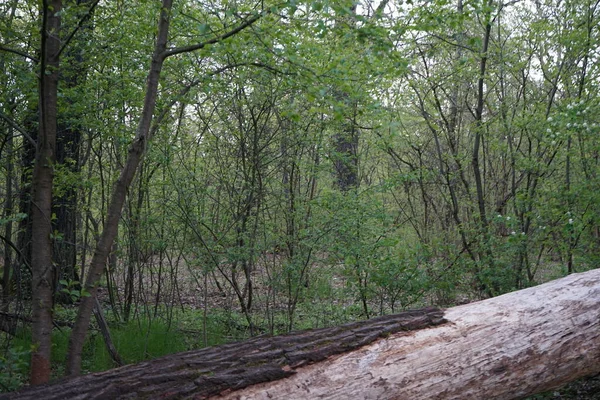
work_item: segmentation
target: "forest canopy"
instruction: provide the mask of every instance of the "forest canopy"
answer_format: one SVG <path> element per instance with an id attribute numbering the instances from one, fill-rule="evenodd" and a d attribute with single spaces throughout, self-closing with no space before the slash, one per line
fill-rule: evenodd
<path id="1" fill-rule="evenodd" d="M 209 1 L 0 0 L 0 247 L 3 361 L 0 365 L 0 390 L 16 390 L 30 372 L 32 384 L 57 376 L 98 370 L 163 354 L 257 335 L 328 326 L 427 305 L 448 306 L 510 292 L 576 272 L 597 268 L 600 254 L 600 191 L 599 12 L 597 0 L 327 1 Z M 111 334 L 125 337 L 108 356 L 103 343 L 111 344 Z M 121 359 L 135 341 L 145 345 Z M 162 335 L 178 335 L 169 345 Z"/>

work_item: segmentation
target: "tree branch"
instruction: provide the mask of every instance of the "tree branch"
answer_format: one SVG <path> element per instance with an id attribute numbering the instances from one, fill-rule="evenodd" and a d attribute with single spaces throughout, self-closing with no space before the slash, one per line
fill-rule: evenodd
<path id="1" fill-rule="evenodd" d="M 10 48 L 0 44 L 0 51 L 3 51 L 19 55 L 25 58 L 33 61 L 36 63 L 40 62 L 39 61 L 38 59 L 24 52 L 17 49 Z"/>
<path id="2" fill-rule="evenodd" d="M 29 271 L 29 273 L 32 273 L 32 269 L 31 266 L 27 260 L 27 259 L 23 254 L 19 248 L 8 238 L 0 234 L 0 240 L 2 240 L 16 252 Z M 8 268 L 10 266 L 4 266 Z"/>
<path id="3" fill-rule="evenodd" d="M 182 99 L 190 90 L 201 82 L 202 78 L 194 80 L 185 86 L 174 99 L 169 102 L 167 106 L 163 108 L 163 109 L 155 119 L 152 129 L 152 134 L 155 134 L 164 118 L 168 115 L 170 108 Z M 228 70 L 240 67 L 247 66 L 255 67 L 264 69 L 269 72 L 273 73 L 277 73 L 285 75 L 293 75 L 290 73 L 281 71 L 268 65 L 258 62 L 241 62 L 243 63 L 229 64 L 219 68 L 206 74 L 203 78 L 212 77 Z"/>
<path id="4" fill-rule="evenodd" d="M 264 13 L 258 13 L 237 27 L 230 31 L 207 41 L 200 43 L 192 45 L 174 48 L 169 50 L 164 51 L 160 56 L 164 59 L 178 54 L 190 52 L 201 49 L 211 44 L 215 44 L 224 40 L 240 32 L 253 24 L 265 15 Z"/>
<path id="5" fill-rule="evenodd" d="M 96 0 L 90 7 L 86 14 L 82 16 L 77 25 L 74 29 L 68 36 L 64 42 L 57 55 L 59 58 L 63 51 L 69 44 L 73 38 L 76 33 L 80 30 L 84 22 L 89 19 L 93 12 L 95 8 L 98 4 L 100 0 Z"/>
<path id="6" fill-rule="evenodd" d="M 37 148 L 37 144 L 35 140 L 22 128 L 8 116 L 6 115 L 1 111 L 0 112 L 0 118 L 5 120 L 12 128 L 16 130 L 20 133 L 29 141 L 31 145 Z"/>

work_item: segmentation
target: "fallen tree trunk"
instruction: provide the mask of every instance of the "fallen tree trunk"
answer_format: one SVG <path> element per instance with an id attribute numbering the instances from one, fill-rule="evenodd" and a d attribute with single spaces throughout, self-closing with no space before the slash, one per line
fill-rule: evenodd
<path id="1" fill-rule="evenodd" d="M 492 299 L 449 309 L 444 313 L 434 309 L 417 310 L 334 328 L 308 331 L 277 337 L 259 337 L 244 342 L 177 354 L 134 365 L 27 389 L 8 396 L 12 399 L 40 398 L 44 399 L 187 398 L 264 399 L 514 399 L 558 387 L 575 379 L 600 372 L 600 268 Z"/>

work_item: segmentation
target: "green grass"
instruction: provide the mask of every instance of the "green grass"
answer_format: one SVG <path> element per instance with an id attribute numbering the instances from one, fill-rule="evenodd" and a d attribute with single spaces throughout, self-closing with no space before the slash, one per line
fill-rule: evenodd
<path id="1" fill-rule="evenodd" d="M 126 365 L 154 358 L 173 353 L 187 350 L 185 337 L 173 327 L 169 328 L 167 324 L 161 320 L 140 319 L 135 321 L 131 321 L 111 330 L 112 340 L 122 360 Z M 91 372 L 107 370 L 116 366 L 107 351 L 103 338 L 100 333 L 96 333 L 89 340 L 84 350 L 83 363 L 83 368 Z"/>
<path id="2" fill-rule="evenodd" d="M 178 326 L 169 326 L 163 319 L 154 319 L 142 318 L 119 324 L 111 323 L 110 329 L 112 340 L 122 360 L 126 364 L 135 363 L 169 354 L 204 347 L 204 341 L 203 320 L 200 313 L 195 311 L 188 311 L 182 317 Z M 19 330 L 11 340 L 9 348 L 19 355 L 18 360 L 14 357 L 5 357 L 6 361 L 0 360 L 0 391 L 2 391 L 2 376 L 15 376 L 14 369 L 18 361 L 23 384 L 26 380 L 28 373 L 31 343 L 31 330 L 27 327 Z M 85 344 L 82 357 L 82 368 L 84 372 L 98 372 L 116 367 L 107 350 L 102 336 L 98 330 L 91 329 Z M 52 334 L 52 370 L 53 378 L 58 378 L 64 376 L 64 366 L 67 354 L 70 329 L 61 327 L 61 330 L 55 329 Z M 206 341 L 209 346 L 224 343 L 226 339 L 226 334 L 222 326 L 224 315 L 217 314 L 208 316 L 206 323 Z M 14 390 L 14 383 L 10 386 Z"/>

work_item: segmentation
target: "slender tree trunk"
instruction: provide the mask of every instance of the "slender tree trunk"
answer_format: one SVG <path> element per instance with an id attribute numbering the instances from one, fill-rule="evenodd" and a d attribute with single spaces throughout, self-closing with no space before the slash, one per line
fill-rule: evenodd
<path id="1" fill-rule="evenodd" d="M 110 356 L 114 363 L 118 366 L 122 366 L 123 362 L 113 342 L 108 325 L 104 317 L 103 311 L 101 306 L 97 298 L 94 298 L 94 306 L 93 311 L 108 352 Z"/>
<path id="2" fill-rule="evenodd" d="M 20 259 L 15 268 L 15 279 L 18 290 L 25 296 L 29 296 L 31 288 L 31 278 L 32 216 L 32 170 L 35 164 L 36 151 L 36 147 L 26 139 L 22 144 L 20 159 L 20 167 L 21 171 L 19 195 L 19 212 L 26 216 L 18 222 L 17 245 L 20 255 Z M 34 109 L 38 107 L 37 101 L 35 105 L 30 105 L 31 109 L 28 107 L 24 121 L 24 127 L 34 140 L 38 139 L 37 123 L 34 121 L 40 118 L 38 114 Z"/>
<path id="3" fill-rule="evenodd" d="M 477 103 L 475 111 L 475 133 L 472 157 L 472 165 L 475 181 L 477 202 L 479 214 L 479 233 L 483 247 L 480 250 L 480 264 L 477 268 L 477 278 L 482 289 L 486 291 L 488 295 L 492 296 L 497 294 L 498 289 L 496 284 L 487 282 L 482 276 L 482 267 L 488 268 L 494 271 L 494 260 L 491 249 L 485 199 L 485 190 L 480 163 L 480 152 L 484 129 L 483 120 L 483 114 L 485 98 L 485 77 L 488 58 L 488 51 L 491 32 L 491 11 L 487 10 L 484 14 L 485 20 L 485 30 L 480 63 L 478 84 Z M 492 6 L 490 2 L 484 2 L 484 7 L 488 8 Z"/>
<path id="4" fill-rule="evenodd" d="M 6 196 L 4 204 L 4 209 L 3 216 L 8 219 L 5 224 L 4 235 L 5 240 L 4 249 L 4 259 L 2 275 L 2 311 L 7 312 L 9 307 L 11 282 L 12 276 L 11 271 L 13 267 L 13 262 L 12 255 L 13 249 L 8 241 L 12 241 L 13 231 L 13 222 L 9 219 L 13 212 L 13 194 L 14 164 L 13 151 L 14 153 L 13 136 L 13 128 L 7 129 L 6 152 Z"/>
<path id="5" fill-rule="evenodd" d="M 59 302 L 67 303 L 71 301 L 69 296 L 60 296 L 58 280 L 79 281 L 79 275 L 76 269 L 77 253 L 76 249 L 77 233 L 77 218 L 78 190 L 77 185 L 71 185 L 61 191 L 61 195 L 54 199 L 53 213 L 56 217 L 53 222 L 53 229 L 60 235 L 55 238 L 53 259 L 57 270 L 55 276 L 54 289 Z M 56 163 L 64 165 L 68 171 L 75 174 L 79 172 L 79 150 L 80 132 L 71 128 L 61 127 L 57 145 L 57 156 Z"/>
<path id="6" fill-rule="evenodd" d="M 484 86 L 487 60 L 488 58 L 487 54 L 491 31 L 491 25 L 489 11 L 486 15 L 487 21 L 486 20 L 485 32 L 481 57 L 478 83 L 477 106 L 475 110 L 475 135 L 473 148 L 472 163 L 476 186 L 477 199 L 481 229 L 483 234 L 487 234 L 487 222 L 485 202 L 485 193 L 483 185 L 479 160 L 483 129 L 483 112 L 485 97 L 485 90 Z"/>
<path id="7" fill-rule="evenodd" d="M 6 161 L 6 190 L 3 215 L 6 219 L 4 233 L 4 248 L 2 278 L 2 303 L 1 307 L 4 312 L 8 311 L 10 299 L 10 293 L 13 264 L 12 251 L 13 222 L 10 218 L 14 211 L 13 186 L 15 172 L 14 171 L 14 127 L 7 125 L 5 133 L 5 138 L 6 154 L 0 154 Z M 11 27 L 16 13 L 17 2 L 15 0 L 1 16 L 6 22 L 7 26 Z M 13 114 L 15 103 L 11 93 L 6 100 L 5 110 L 7 115 L 14 119 Z M 6 60 L 4 55 L 0 55 L 0 71 L 5 71 Z M 7 79 L 0 80 L 0 85 L 7 86 Z"/>
<path id="8" fill-rule="evenodd" d="M 61 23 L 60 15 L 62 0 L 53 0 L 49 5 L 45 0 L 42 9 L 42 58 L 40 77 L 39 131 L 32 186 L 33 190 L 32 217 L 32 246 L 36 250 L 32 252 L 32 311 L 33 315 L 32 338 L 34 348 L 31 361 L 31 384 L 47 383 L 50 377 L 50 365 L 53 297 L 52 292 L 53 269 L 52 262 L 52 230 L 51 217 L 52 209 L 53 167 L 55 155 L 57 124 L 57 110 L 60 40 L 59 36 Z"/>
<path id="9" fill-rule="evenodd" d="M 165 57 L 170 19 L 170 12 L 172 5 L 172 0 L 163 0 L 158 27 L 158 34 L 150 69 L 147 79 L 144 106 L 137 130 L 136 136 L 128 151 L 128 157 L 113 190 L 103 231 L 98 242 L 86 277 L 85 288 L 91 295 L 82 299 L 73 330 L 70 337 L 67 364 L 67 375 L 78 375 L 81 371 L 81 356 L 85 339 L 89 325 L 98 283 L 101 277 L 116 235 L 127 191 L 130 186 L 143 155 L 151 134 L 150 129 L 158 92 L 158 84 Z"/>
<path id="10" fill-rule="evenodd" d="M 334 160 L 337 187 L 345 194 L 349 191 L 358 187 L 359 183 L 358 170 L 358 157 L 359 131 L 356 125 L 356 117 L 358 105 L 357 101 L 351 99 L 347 92 L 339 91 L 336 95 L 338 101 L 344 104 L 347 110 L 346 120 L 342 125 L 340 130 L 334 136 L 334 147 L 335 151 Z M 342 27 L 345 22 L 355 27 L 356 9 L 356 3 L 351 7 L 348 15 L 338 16 L 336 20 L 336 27 Z"/>
<path id="11" fill-rule="evenodd" d="M 82 298 L 73 330 L 70 337 L 66 371 L 68 375 L 78 375 L 81 371 L 81 355 L 93 308 L 98 283 L 103 273 L 105 265 L 118 230 L 118 226 L 127 192 L 144 154 L 147 143 L 151 140 L 152 135 L 151 124 L 158 94 L 158 84 L 163 64 L 166 58 L 179 54 L 195 51 L 233 36 L 250 26 L 262 17 L 262 13 L 254 15 L 236 27 L 225 33 L 204 42 L 167 50 L 168 36 L 172 4 L 172 0 L 163 0 L 158 25 L 157 38 L 146 83 L 146 91 L 143 108 L 135 138 L 128 150 L 128 156 L 118 179 L 115 183 L 108 208 L 108 212 L 102 233 L 97 243 L 86 278 L 84 287 L 90 295 Z"/>

